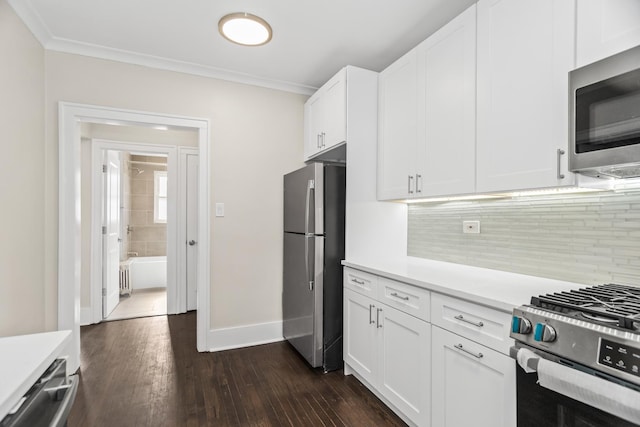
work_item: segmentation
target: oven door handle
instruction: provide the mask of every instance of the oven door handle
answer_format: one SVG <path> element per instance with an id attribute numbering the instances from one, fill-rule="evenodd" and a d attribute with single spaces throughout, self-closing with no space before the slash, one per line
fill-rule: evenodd
<path id="1" fill-rule="evenodd" d="M 525 348 L 516 350 L 516 359 L 518 363 L 526 372 L 532 369 L 534 359 L 536 361 L 536 369 L 528 372 L 536 371 L 538 375 L 538 384 L 543 387 L 575 400 L 609 413 L 635 424 L 640 424 L 640 391 L 624 386 L 613 381 L 604 379 L 578 369 L 567 366 L 548 359 Z M 511 356 L 515 347 L 512 347 Z"/>
<path id="2" fill-rule="evenodd" d="M 65 387 L 66 389 L 63 400 L 60 405 L 57 411 L 51 421 L 50 426 L 62 427 L 66 425 L 67 418 L 70 412 L 76 396 L 79 383 L 77 375 L 72 375 L 68 377 L 68 387 Z"/>

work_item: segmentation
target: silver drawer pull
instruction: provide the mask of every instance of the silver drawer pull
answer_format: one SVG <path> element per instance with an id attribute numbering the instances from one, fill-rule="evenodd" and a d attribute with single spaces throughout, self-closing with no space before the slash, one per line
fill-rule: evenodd
<path id="1" fill-rule="evenodd" d="M 392 296 L 402 300 L 407 301 L 410 299 L 408 296 L 402 296 L 395 292 L 390 294 Z"/>
<path id="2" fill-rule="evenodd" d="M 372 320 L 372 311 L 375 306 L 371 304 L 369 306 L 369 324 L 374 324 L 375 322 L 375 320 Z"/>
<path id="3" fill-rule="evenodd" d="M 455 348 L 460 350 L 479 359 L 482 358 L 483 358 L 483 354 L 479 352 L 480 353 L 475 353 L 464 348 L 462 344 L 457 344 L 453 346 L 455 347 Z"/>
<path id="4" fill-rule="evenodd" d="M 380 308 L 378 308 L 376 314 L 376 328 L 382 328 L 382 325 L 380 321 L 380 314 L 382 311 L 382 309 Z"/>
<path id="5" fill-rule="evenodd" d="M 365 283 L 365 281 L 356 279 L 357 278 L 352 278 L 352 282 L 353 282 L 359 285 L 364 285 Z"/>
<path id="6" fill-rule="evenodd" d="M 466 319 L 461 315 L 460 315 L 453 317 L 456 319 L 467 323 L 478 327 L 483 327 L 484 325 L 484 323 L 482 321 L 478 322 L 474 322 Z"/>

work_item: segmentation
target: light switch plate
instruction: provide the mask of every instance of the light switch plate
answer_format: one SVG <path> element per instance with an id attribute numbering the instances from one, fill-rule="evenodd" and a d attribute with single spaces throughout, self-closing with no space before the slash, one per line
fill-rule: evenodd
<path id="1" fill-rule="evenodd" d="M 224 212 L 225 206 L 224 208 L 224 203 L 216 203 L 215 206 L 215 216 L 218 217 L 224 217 L 225 213 Z"/>

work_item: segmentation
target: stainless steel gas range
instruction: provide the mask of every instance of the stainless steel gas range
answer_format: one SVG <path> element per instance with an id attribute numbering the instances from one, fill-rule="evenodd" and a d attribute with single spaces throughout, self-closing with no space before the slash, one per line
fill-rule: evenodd
<path id="1" fill-rule="evenodd" d="M 516 341 L 510 355 L 518 361 L 517 375 L 518 427 L 548 426 L 569 427 L 640 427 L 640 288 L 626 285 L 607 284 L 575 290 L 533 297 L 530 304 L 516 308 L 513 312 L 511 337 Z"/>

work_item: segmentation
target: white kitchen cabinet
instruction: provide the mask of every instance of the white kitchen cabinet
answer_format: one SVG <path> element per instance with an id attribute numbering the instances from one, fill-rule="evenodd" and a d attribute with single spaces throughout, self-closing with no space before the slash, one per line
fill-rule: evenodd
<path id="1" fill-rule="evenodd" d="M 315 93 L 305 104 L 305 120 L 308 125 L 305 131 L 305 161 L 323 151 L 328 150 L 346 141 L 347 113 L 347 95 L 346 91 L 347 79 L 347 68 L 343 68 Z"/>
<path id="2" fill-rule="evenodd" d="M 382 395 L 386 398 L 413 422 L 420 426 L 428 426 L 430 419 L 430 386 L 431 324 L 383 304 L 379 304 L 376 308 L 378 339 L 378 363 L 379 369 L 377 386 Z"/>
<path id="3" fill-rule="evenodd" d="M 575 176 L 568 172 L 568 72 L 574 67 L 575 35 L 575 2 L 551 0 L 480 0 L 478 4 L 477 41 L 477 160 L 476 192 L 487 192 L 531 189 L 566 186 L 575 184 Z"/>
<path id="4" fill-rule="evenodd" d="M 418 46 L 418 62 L 420 99 L 418 107 L 419 141 L 420 148 L 416 154 L 419 163 L 416 194 L 421 197 L 466 194 L 475 192 L 476 84 L 476 7 L 474 4 Z"/>
<path id="5" fill-rule="evenodd" d="M 577 39 L 576 66 L 581 67 L 633 47 L 640 45 L 640 1 L 636 0 L 577 0 Z"/>
<path id="6" fill-rule="evenodd" d="M 516 422 L 515 361 L 509 357 L 446 330 L 432 326 L 432 425 L 440 427 L 516 427 Z"/>
<path id="7" fill-rule="evenodd" d="M 416 179 L 416 156 L 418 136 L 418 87 L 417 50 L 413 49 L 380 73 L 379 78 L 378 97 L 378 160 L 377 183 L 377 196 L 379 200 L 406 198 L 412 197 L 415 193 Z"/>
<path id="8" fill-rule="evenodd" d="M 377 341 L 377 330 L 375 320 L 376 301 L 370 298 L 345 288 L 344 293 L 343 320 L 344 324 L 343 345 L 344 361 L 353 369 L 358 372 L 363 379 L 373 385 L 377 383 L 378 356 Z"/>
<path id="9" fill-rule="evenodd" d="M 384 299 L 386 294 L 398 300 L 398 310 L 380 301 L 380 296 L 373 298 L 369 292 L 369 287 L 363 288 L 358 272 L 345 268 L 344 308 L 344 358 L 345 364 L 370 386 L 377 393 L 397 410 L 402 417 L 420 426 L 428 426 L 430 422 L 430 389 L 431 326 L 427 321 L 410 315 L 406 311 L 420 313 L 429 308 L 428 291 L 385 279 L 377 278 L 385 282 L 378 289 Z"/>
<path id="10" fill-rule="evenodd" d="M 370 140 L 372 131 L 376 127 L 375 118 L 370 115 L 369 111 L 376 106 L 378 83 L 378 73 L 353 66 L 347 66 L 341 70 L 308 99 L 304 107 L 304 161 L 346 161 L 346 145 L 349 140 L 359 143 L 363 140 Z"/>
<path id="11" fill-rule="evenodd" d="M 475 4 L 379 74 L 378 200 L 406 199 L 442 195 L 472 193 L 475 188 L 475 125 L 476 9 Z"/>

